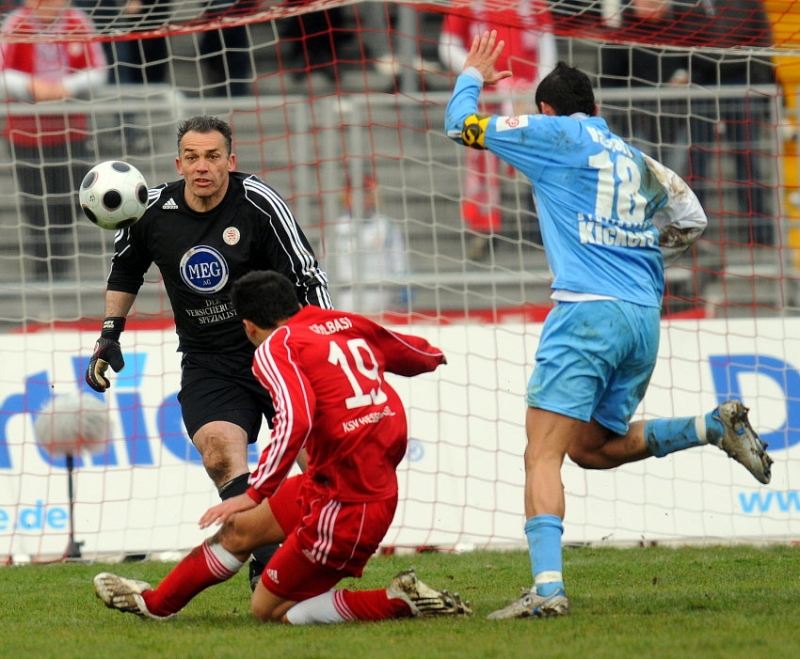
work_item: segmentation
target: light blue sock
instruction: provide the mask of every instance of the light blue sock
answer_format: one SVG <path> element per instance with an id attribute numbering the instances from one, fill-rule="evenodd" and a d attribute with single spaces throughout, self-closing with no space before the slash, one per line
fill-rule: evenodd
<path id="1" fill-rule="evenodd" d="M 563 589 L 562 556 L 561 537 L 563 533 L 563 524 L 560 517 L 553 515 L 538 515 L 526 520 L 525 531 L 528 542 L 531 566 L 536 593 L 541 596 L 548 596 L 559 589 Z"/>
<path id="2" fill-rule="evenodd" d="M 698 417 L 688 417 L 657 419 L 649 421 L 645 424 L 644 436 L 646 445 L 651 454 L 656 457 L 663 457 L 674 452 L 710 443 L 717 445 L 724 433 L 724 427 L 717 417 L 712 412 Z"/>

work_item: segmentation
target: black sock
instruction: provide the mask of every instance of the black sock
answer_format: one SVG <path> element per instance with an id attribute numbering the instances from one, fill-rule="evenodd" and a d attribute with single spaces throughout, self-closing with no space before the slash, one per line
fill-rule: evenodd
<path id="1" fill-rule="evenodd" d="M 218 488 L 218 493 L 222 501 L 245 493 L 248 487 L 249 472 L 238 476 L 228 481 Z"/>

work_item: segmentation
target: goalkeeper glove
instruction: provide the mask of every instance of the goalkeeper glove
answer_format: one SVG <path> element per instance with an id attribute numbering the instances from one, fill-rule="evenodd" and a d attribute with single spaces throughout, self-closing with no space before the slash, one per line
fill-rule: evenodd
<path id="1" fill-rule="evenodd" d="M 88 385 L 96 391 L 101 393 L 110 387 L 110 381 L 104 376 L 109 366 L 117 373 L 124 368 L 124 362 L 119 341 L 120 334 L 124 330 L 125 322 L 125 317 L 109 317 L 104 320 L 100 338 L 96 342 L 93 353 L 88 365 L 85 378 Z"/>

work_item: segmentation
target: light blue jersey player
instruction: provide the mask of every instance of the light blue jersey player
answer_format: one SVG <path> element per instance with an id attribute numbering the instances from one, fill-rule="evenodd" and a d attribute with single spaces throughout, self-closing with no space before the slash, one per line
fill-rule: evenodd
<path id="1" fill-rule="evenodd" d="M 525 524 L 534 583 L 529 592 L 489 617 L 502 618 L 557 616 L 570 612 L 562 577 L 561 539 L 565 506 L 560 471 L 565 455 L 586 469 L 607 469 L 653 456 L 660 457 L 691 447 L 714 444 L 747 468 L 761 483 L 769 483 L 771 459 L 747 418 L 747 409 L 739 400 L 724 401 L 710 413 L 694 417 L 629 422 L 647 388 L 657 358 L 665 266 L 692 245 L 706 227 L 706 216 L 693 192 L 679 176 L 612 133 L 598 113 L 590 81 L 584 73 L 561 62 L 537 87 L 535 101 L 540 114 L 514 117 L 484 116 L 477 111 L 481 87 L 511 76 L 510 71 L 494 72 L 494 65 L 504 45 L 492 31 L 475 39 L 446 111 L 446 135 L 468 147 L 488 150 L 523 173 L 533 186 L 546 255 L 554 276 L 552 297 L 557 303 L 544 325 L 527 394 L 525 472 Z"/>

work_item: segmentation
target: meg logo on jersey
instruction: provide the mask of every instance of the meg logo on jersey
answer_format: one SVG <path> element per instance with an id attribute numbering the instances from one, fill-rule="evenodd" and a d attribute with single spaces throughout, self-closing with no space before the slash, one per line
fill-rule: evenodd
<path id="1" fill-rule="evenodd" d="M 229 275 L 229 267 L 222 254 L 211 246 L 201 245 L 192 248 L 185 253 L 180 262 L 180 275 L 184 283 L 193 290 L 201 294 L 216 293 L 222 290 L 228 281 Z"/>

